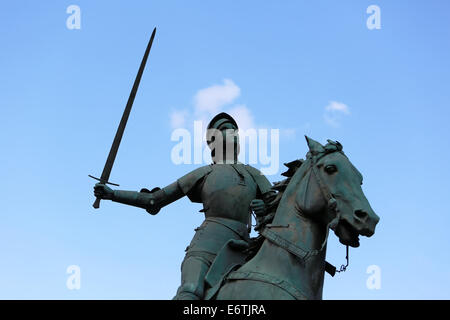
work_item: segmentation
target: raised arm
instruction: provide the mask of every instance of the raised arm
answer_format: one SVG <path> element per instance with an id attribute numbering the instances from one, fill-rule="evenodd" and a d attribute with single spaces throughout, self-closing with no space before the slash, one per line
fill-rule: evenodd
<path id="1" fill-rule="evenodd" d="M 180 178 L 178 180 L 162 189 L 156 188 L 150 191 L 142 188 L 140 192 L 134 191 L 114 190 L 104 184 L 97 183 L 94 187 L 94 195 L 99 198 L 134 206 L 145 209 L 150 214 L 157 214 L 161 208 L 187 195 L 192 202 L 201 202 L 200 187 L 203 178 L 212 171 L 211 166 L 204 166 L 194 170 Z"/>
<path id="2" fill-rule="evenodd" d="M 96 197 L 101 197 L 99 198 L 109 200 L 145 209 L 149 213 L 153 215 L 157 214 L 161 208 L 179 199 L 185 195 L 179 185 L 177 181 L 161 189 L 157 187 L 151 191 L 143 189 L 139 192 L 135 191 L 115 190 L 111 189 L 107 185 L 98 183 L 94 187 L 94 193 Z"/>

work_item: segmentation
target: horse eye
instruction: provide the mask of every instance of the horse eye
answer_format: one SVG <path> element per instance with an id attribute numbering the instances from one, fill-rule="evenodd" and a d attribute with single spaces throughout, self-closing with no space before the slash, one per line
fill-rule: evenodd
<path id="1" fill-rule="evenodd" d="M 337 169 L 335 165 L 329 165 L 325 166 L 324 170 L 329 174 L 331 174 L 337 171 Z"/>

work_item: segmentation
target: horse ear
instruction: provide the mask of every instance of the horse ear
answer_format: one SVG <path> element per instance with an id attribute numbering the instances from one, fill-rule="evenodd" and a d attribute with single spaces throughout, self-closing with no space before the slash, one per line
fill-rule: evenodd
<path id="1" fill-rule="evenodd" d="M 314 154 L 320 153 L 325 151 L 324 147 L 318 142 L 312 139 L 305 135 L 306 140 L 310 151 L 313 155 Z"/>

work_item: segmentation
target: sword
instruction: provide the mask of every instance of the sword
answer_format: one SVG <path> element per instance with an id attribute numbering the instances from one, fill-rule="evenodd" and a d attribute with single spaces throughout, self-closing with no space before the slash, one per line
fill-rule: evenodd
<path id="1" fill-rule="evenodd" d="M 120 144 L 126 125 L 138 88 L 145 66 L 155 35 L 156 31 L 156 26 L 152 33 L 145 52 L 130 94 L 123 114 L 117 130 L 108 156 L 102 173 L 100 179 L 90 175 L 88 176 L 99 181 L 103 184 L 109 184 L 117 186 L 119 184 L 115 184 L 108 181 Z M 100 204 L 100 198 L 96 198 L 96 199 L 93 205 L 94 209 L 98 209 Z"/>

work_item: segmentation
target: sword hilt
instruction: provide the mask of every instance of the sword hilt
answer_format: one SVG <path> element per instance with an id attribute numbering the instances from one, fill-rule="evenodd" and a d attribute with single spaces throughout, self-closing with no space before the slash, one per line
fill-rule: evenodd
<path id="1" fill-rule="evenodd" d="M 116 186 L 119 186 L 119 184 L 117 184 L 109 182 L 105 182 L 100 179 L 95 177 L 91 175 L 88 175 L 89 177 L 94 179 L 104 184 L 108 184 Z M 94 201 L 93 206 L 96 210 L 97 209 L 101 206 L 100 205 L 101 198 L 96 198 L 95 203 Z"/>
<path id="2" fill-rule="evenodd" d="M 99 208 L 101 199 L 100 198 L 96 198 L 95 203 L 94 201 L 93 206 L 96 210 L 97 209 Z"/>

